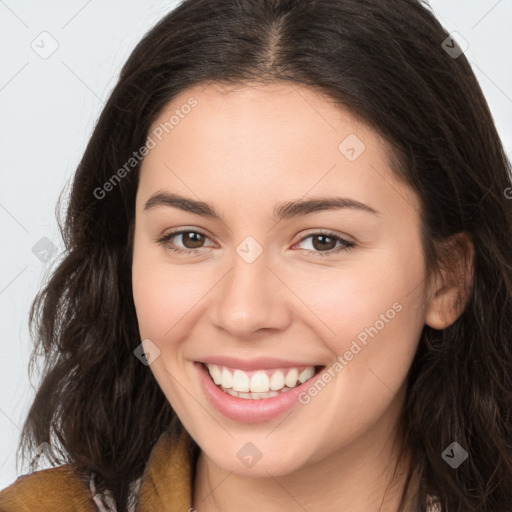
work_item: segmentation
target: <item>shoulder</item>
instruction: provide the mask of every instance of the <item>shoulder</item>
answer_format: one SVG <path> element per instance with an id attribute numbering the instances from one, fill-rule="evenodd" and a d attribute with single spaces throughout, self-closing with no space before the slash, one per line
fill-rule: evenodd
<path id="1" fill-rule="evenodd" d="M 78 512 L 97 512 L 89 487 L 77 475 L 70 464 L 46 469 L 21 476 L 12 484 L 0 492 L 0 511 L 5 512 L 35 512 L 51 510 L 74 510 Z"/>

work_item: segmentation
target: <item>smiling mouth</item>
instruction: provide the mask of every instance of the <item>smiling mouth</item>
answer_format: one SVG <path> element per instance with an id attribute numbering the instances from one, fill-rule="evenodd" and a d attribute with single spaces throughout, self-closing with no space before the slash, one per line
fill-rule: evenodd
<path id="1" fill-rule="evenodd" d="M 245 371 L 221 365 L 201 363 L 216 386 L 225 393 L 235 397 L 252 400 L 256 400 L 272 398 L 277 396 L 303 384 L 312 378 L 325 368 L 325 366 L 316 366 L 281 368 L 252 371 Z"/>

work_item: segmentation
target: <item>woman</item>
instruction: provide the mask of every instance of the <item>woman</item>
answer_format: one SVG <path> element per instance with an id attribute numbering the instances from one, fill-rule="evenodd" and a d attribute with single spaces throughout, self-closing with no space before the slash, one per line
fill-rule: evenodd
<path id="1" fill-rule="evenodd" d="M 511 395 L 512 219 L 510 168 L 483 94 L 463 53 L 427 8 L 416 0 L 231 0 L 185 0 L 148 33 L 132 53 L 101 116 L 75 176 L 64 232 L 68 253 L 33 306 L 31 321 L 38 321 L 38 344 L 46 353 L 45 375 L 24 425 L 22 451 L 56 440 L 67 464 L 22 477 L 0 494 L 0 510 L 197 510 L 201 512 L 241 510 L 448 511 L 512 511 Z"/>

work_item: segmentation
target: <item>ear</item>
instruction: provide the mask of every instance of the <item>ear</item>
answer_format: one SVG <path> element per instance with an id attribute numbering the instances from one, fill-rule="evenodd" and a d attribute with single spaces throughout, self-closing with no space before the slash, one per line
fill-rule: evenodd
<path id="1" fill-rule="evenodd" d="M 442 330 L 454 323 L 463 311 L 472 288 L 474 273 L 474 246 L 468 234 L 461 231 L 442 244 L 441 267 L 434 277 L 428 296 L 425 323 L 435 329 Z"/>

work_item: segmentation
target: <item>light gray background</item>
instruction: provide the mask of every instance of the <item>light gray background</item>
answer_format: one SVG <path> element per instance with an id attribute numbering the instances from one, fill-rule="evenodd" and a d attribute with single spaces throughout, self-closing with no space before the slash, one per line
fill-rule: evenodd
<path id="1" fill-rule="evenodd" d="M 176 5 L 177 1 L 104 1 L 84 0 L 44 2 L 17 0 L 0 1 L 0 110 L 2 118 L 0 144 L 1 163 L 0 200 L 0 316 L 1 320 L 0 395 L 0 490 L 16 480 L 15 451 L 21 425 L 35 392 L 29 381 L 27 366 L 31 345 L 27 324 L 29 306 L 43 279 L 62 248 L 55 218 L 55 207 L 60 192 L 72 176 L 105 100 L 116 81 L 120 68 L 144 33 Z M 431 4 L 437 16 L 449 32 L 456 31 L 460 36 L 454 36 L 462 47 L 461 37 L 469 43 L 466 53 L 485 93 L 507 152 L 512 155 L 512 0 L 432 0 Z M 38 242 L 45 237 L 55 246 L 55 254 L 46 263 L 44 250 L 31 251 L 35 245 L 48 247 L 48 241 Z M 51 56 L 45 55 L 57 44 L 57 48 Z"/>

